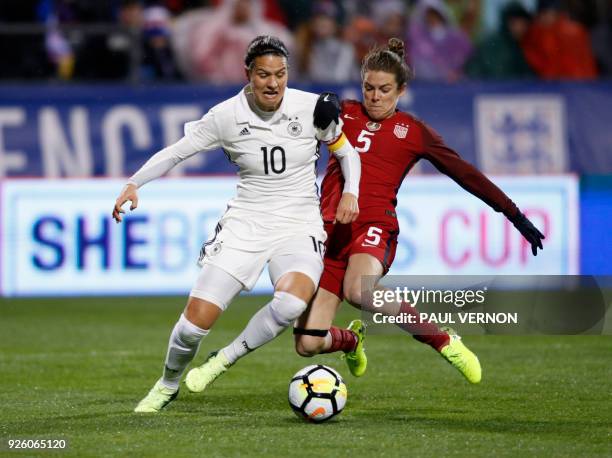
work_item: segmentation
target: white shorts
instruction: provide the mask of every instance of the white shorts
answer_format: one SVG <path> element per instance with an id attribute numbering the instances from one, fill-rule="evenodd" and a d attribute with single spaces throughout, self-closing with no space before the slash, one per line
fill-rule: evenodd
<path id="1" fill-rule="evenodd" d="M 191 296 L 210 302 L 216 305 L 223 311 L 225 311 L 234 298 L 244 289 L 244 285 L 232 275 L 213 264 L 206 263 L 202 267 L 195 284 L 190 293 Z M 316 285 L 319 280 L 314 278 L 321 275 L 322 267 L 317 258 L 309 254 L 293 254 L 291 255 L 283 255 L 274 257 L 269 264 L 269 274 L 274 285 L 284 273 L 299 271 L 298 272 L 307 273 Z"/>
<path id="2" fill-rule="evenodd" d="M 324 243 L 327 236 L 320 221 L 310 224 L 294 224 L 270 220 L 266 221 L 258 218 L 252 214 L 230 211 L 218 224 L 212 237 L 203 245 L 198 263 L 202 265 L 212 265 L 225 271 L 242 283 L 245 290 L 251 290 L 259 278 L 265 266 L 269 263 L 270 278 L 274 286 L 282 275 L 288 272 L 300 272 L 310 277 L 317 287 L 323 268 Z"/>

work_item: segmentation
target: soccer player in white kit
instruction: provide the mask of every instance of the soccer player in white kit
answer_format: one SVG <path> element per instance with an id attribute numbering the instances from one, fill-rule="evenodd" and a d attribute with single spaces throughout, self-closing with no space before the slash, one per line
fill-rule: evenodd
<path id="1" fill-rule="evenodd" d="M 339 223 L 355 221 L 359 211 L 357 202 L 360 174 L 360 159 L 341 131 L 342 121 L 338 119 L 339 107 L 333 94 L 318 95 L 287 88 L 288 52 L 284 44 L 275 37 L 261 36 L 254 39 L 248 47 L 245 59 L 245 69 L 249 84 L 237 95 L 213 107 L 202 119 L 185 124 L 185 136 L 176 143 L 163 149 L 150 158 L 130 179 L 116 201 L 112 215 L 118 223 L 122 220 L 123 206 L 129 200 L 133 211 L 138 205 L 137 188 L 169 171 L 174 165 L 201 151 L 223 148 L 229 159 L 239 167 L 239 180 L 236 197 L 231 200 L 211 239 L 202 246 L 199 262 L 202 267 L 183 312 L 171 333 L 163 374 L 147 395 L 136 407 L 135 412 L 158 412 L 177 397 L 181 375 L 197 353 L 201 339 L 206 336 L 216 320 L 240 291 L 251 289 L 267 263 L 274 288 L 274 298 L 256 313 L 236 341 L 211 358 L 209 362 L 224 368 L 243 355 L 273 339 L 302 314 L 315 292 L 323 267 L 323 248 L 326 237 L 320 214 L 315 162 L 318 157 L 319 141 L 325 141 L 341 163 L 346 185 L 335 215 Z"/>

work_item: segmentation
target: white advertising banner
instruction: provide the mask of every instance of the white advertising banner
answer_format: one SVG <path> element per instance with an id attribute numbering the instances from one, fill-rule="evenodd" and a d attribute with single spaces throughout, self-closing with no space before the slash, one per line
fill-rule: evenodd
<path id="1" fill-rule="evenodd" d="M 578 179 L 572 176 L 538 177 L 493 177 L 493 181 L 508 195 L 545 236 L 544 250 L 534 257 L 529 244 L 503 215 L 495 212 L 480 200 L 463 190 L 447 177 L 408 177 L 398 197 L 397 212 L 401 230 L 396 258 L 390 273 L 397 275 L 556 275 L 577 274 L 579 269 L 579 254 Z"/>
<path id="2" fill-rule="evenodd" d="M 237 179 L 232 177 L 201 177 L 159 180 L 140 189 L 139 209 L 128 213 L 122 224 L 117 224 L 110 218 L 114 199 L 125 181 L 108 179 L 66 180 L 21 179 L 1 181 L 0 250 L 0 292 L 5 296 L 76 295 L 188 294 L 199 270 L 196 261 L 202 244 L 214 230 L 215 226 L 235 192 Z M 463 275 L 532 274 L 578 274 L 578 209 L 577 178 L 569 176 L 554 177 L 495 177 L 495 181 L 545 234 L 544 251 L 533 257 L 527 244 L 509 222 L 445 177 L 409 177 L 399 194 L 397 211 L 401 230 L 396 258 L 390 274 L 459 274 Z M 252 292 L 270 292 L 271 284 L 265 272 Z"/>

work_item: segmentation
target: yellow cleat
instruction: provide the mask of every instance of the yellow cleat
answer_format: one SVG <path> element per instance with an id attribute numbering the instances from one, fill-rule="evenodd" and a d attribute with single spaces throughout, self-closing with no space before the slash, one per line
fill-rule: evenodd
<path id="1" fill-rule="evenodd" d="M 482 371 L 480 363 L 476 355 L 465 346 L 462 341 L 460 336 L 451 328 L 441 328 L 449 334 L 450 339 L 449 344 L 444 347 L 440 350 L 440 354 L 453 366 L 462 373 L 465 378 L 472 384 L 476 384 L 481 381 Z"/>
<path id="2" fill-rule="evenodd" d="M 191 369 L 188 373 L 185 379 L 185 383 L 189 391 L 196 393 L 202 392 L 230 367 L 231 365 L 222 352 L 212 352 L 204 364 L 196 368 Z"/>
<path id="3" fill-rule="evenodd" d="M 137 413 L 156 413 L 160 411 L 176 398 L 178 395 L 178 390 L 173 390 L 164 386 L 159 379 L 154 386 L 144 398 L 139 403 L 133 411 Z"/>
<path id="4" fill-rule="evenodd" d="M 356 377 L 360 377 L 365 373 L 367 366 L 367 358 L 364 347 L 365 333 L 365 326 L 361 320 L 358 319 L 353 321 L 349 324 L 348 329 L 357 335 L 358 341 L 356 348 L 350 352 L 346 352 L 343 356 L 352 375 Z"/>

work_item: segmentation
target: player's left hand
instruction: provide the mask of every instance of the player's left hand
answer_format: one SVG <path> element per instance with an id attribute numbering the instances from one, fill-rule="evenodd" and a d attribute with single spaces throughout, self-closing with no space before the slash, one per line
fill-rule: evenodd
<path id="1" fill-rule="evenodd" d="M 359 214 L 359 209 L 357 196 L 351 193 L 345 192 L 342 196 L 337 208 L 336 215 L 334 220 L 334 224 L 337 222 L 343 224 L 347 224 L 352 222 L 356 220 Z"/>
<path id="2" fill-rule="evenodd" d="M 516 228 L 531 245 L 533 255 L 537 256 L 537 248 L 543 249 L 542 241 L 545 237 L 533 224 L 523 213 L 519 211 L 515 217 L 510 220 Z"/>
<path id="3" fill-rule="evenodd" d="M 315 127 L 323 131 L 327 129 L 332 122 L 339 124 L 339 117 L 341 110 L 339 98 L 336 94 L 329 92 L 324 92 L 319 97 L 314 108 L 313 119 L 313 123 Z"/>

